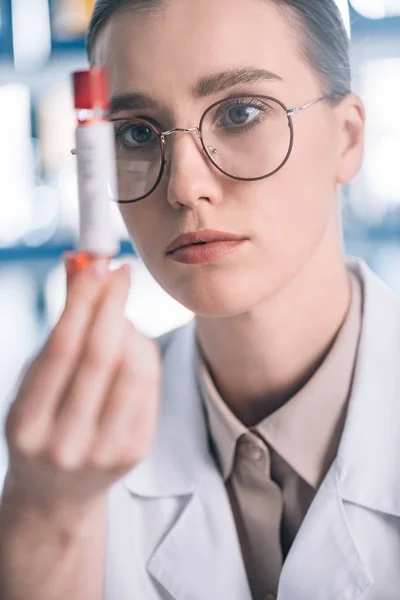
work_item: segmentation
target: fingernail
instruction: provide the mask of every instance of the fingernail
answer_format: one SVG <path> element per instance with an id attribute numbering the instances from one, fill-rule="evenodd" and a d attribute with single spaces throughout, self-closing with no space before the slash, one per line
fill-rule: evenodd
<path id="1" fill-rule="evenodd" d="M 123 275 L 126 278 L 131 282 L 132 276 L 132 268 L 130 264 L 129 263 L 125 263 L 118 269 Z"/>
<path id="2" fill-rule="evenodd" d="M 105 276 L 109 271 L 109 260 L 107 259 L 97 259 L 90 263 L 89 268 L 90 272 L 96 277 L 101 278 Z"/>

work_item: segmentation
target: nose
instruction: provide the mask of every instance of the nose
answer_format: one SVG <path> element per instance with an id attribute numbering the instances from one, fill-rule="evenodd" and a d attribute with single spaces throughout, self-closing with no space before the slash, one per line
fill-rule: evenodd
<path id="1" fill-rule="evenodd" d="M 218 204 L 222 198 L 221 180 L 222 176 L 207 157 L 200 141 L 201 134 L 199 128 L 175 129 L 163 134 L 177 133 L 166 142 L 166 164 L 164 176 L 167 180 L 167 196 L 169 204 L 174 208 L 180 209 L 184 206 L 194 208 L 206 201 L 213 204 Z M 181 135 L 187 133 L 192 135 Z"/>

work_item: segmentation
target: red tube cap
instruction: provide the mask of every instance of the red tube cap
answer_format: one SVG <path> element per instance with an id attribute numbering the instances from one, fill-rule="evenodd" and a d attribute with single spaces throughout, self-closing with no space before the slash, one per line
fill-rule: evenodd
<path id="1" fill-rule="evenodd" d="M 89 70 L 73 72 L 74 104 L 76 109 L 89 109 L 99 108 L 107 111 L 109 107 L 109 94 L 108 79 L 106 70 L 98 67 L 94 67 Z"/>

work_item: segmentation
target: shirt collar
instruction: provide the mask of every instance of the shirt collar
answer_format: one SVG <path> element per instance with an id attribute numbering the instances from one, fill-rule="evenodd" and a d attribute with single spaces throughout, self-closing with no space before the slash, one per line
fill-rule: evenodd
<path id="1" fill-rule="evenodd" d="M 336 454 L 343 427 L 348 401 L 350 394 L 361 326 L 362 314 L 362 298 L 361 283 L 355 275 L 351 272 L 352 292 L 352 301 L 345 320 L 330 351 L 321 366 L 303 388 L 281 407 L 253 428 L 289 465 L 292 469 L 310 485 L 315 488 L 320 484 Z M 201 351 L 197 347 L 197 378 L 205 403 L 210 436 L 224 479 L 228 479 L 232 472 L 237 440 L 249 430 L 241 423 L 224 402 L 217 390 L 201 355 Z"/>

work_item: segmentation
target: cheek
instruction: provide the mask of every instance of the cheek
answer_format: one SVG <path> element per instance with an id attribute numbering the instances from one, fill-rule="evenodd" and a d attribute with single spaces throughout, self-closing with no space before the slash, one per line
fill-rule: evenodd
<path id="1" fill-rule="evenodd" d="M 157 241 L 160 237 L 159 227 L 157 226 L 156 217 L 151 209 L 151 205 L 145 206 L 145 199 L 135 204 L 120 205 L 120 212 L 130 237 L 135 249 L 145 262 L 150 258 L 151 252 L 157 245 Z"/>
<path id="2" fill-rule="evenodd" d="M 283 286 L 296 275 L 317 251 L 334 221 L 336 198 L 334 151 L 327 138 L 316 143 L 304 143 L 298 135 L 291 155 L 285 166 L 272 177 L 260 182 L 242 193 L 243 207 L 248 206 L 243 212 L 243 221 L 251 217 L 251 228 L 254 233 L 256 251 L 248 264 L 252 264 L 251 275 L 253 290 L 256 280 L 262 281 L 260 293 L 272 293 Z M 268 272 L 268 290 L 264 289 L 267 284 L 258 274 Z"/>
<path id="3" fill-rule="evenodd" d="M 269 188 L 266 192 L 269 204 L 266 216 L 269 220 L 271 227 L 271 232 L 276 244 L 286 242 L 293 248 L 294 244 L 306 247 L 320 241 L 321 236 L 326 229 L 336 196 L 336 189 L 334 165 L 334 156 L 332 145 L 325 135 L 325 140 L 315 138 L 315 142 L 302 143 L 300 136 L 295 142 L 291 156 L 282 170 L 265 183 Z"/>

